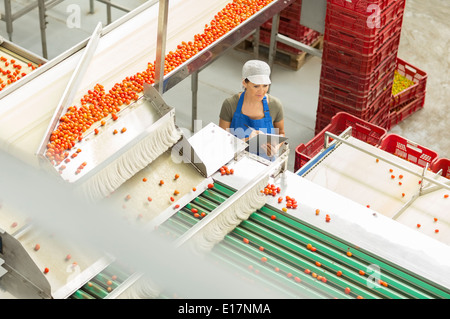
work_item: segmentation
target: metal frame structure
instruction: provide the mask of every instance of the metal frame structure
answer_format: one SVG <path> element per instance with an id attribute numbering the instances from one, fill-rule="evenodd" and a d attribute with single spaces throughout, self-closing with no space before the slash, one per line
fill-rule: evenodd
<path id="1" fill-rule="evenodd" d="M 112 8 L 114 8 L 127 13 L 128 12 L 130 12 L 130 9 L 124 7 L 117 4 L 115 4 L 110 0 L 95 0 L 106 5 L 107 11 L 107 24 L 113 23 L 112 22 Z M 93 14 L 95 10 L 95 7 L 94 0 L 89 0 L 90 2 L 90 9 L 89 13 Z"/>
<path id="2" fill-rule="evenodd" d="M 42 56 L 46 59 L 48 59 L 46 28 L 48 23 L 46 20 L 47 16 L 46 11 L 59 4 L 65 0 L 38 0 L 15 12 L 12 11 L 12 6 L 11 4 L 12 0 L 4 0 L 5 13 L 1 15 L 1 20 L 5 22 L 9 40 L 12 41 L 13 35 L 13 22 L 24 15 L 38 8 L 42 48 Z M 131 10 L 115 4 L 110 0 L 95 0 L 106 5 L 107 7 L 107 24 L 112 23 L 112 8 L 114 8 L 126 12 L 130 12 Z M 94 0 L 90 0 L 90 13 L 94 13 Z"/>
<path id="3" fill-rule="evenodd" d="M 39 148 L 38 155 L 39 153 L 42 157 L 45 150 L 52 131 L 54 130 L 60 118 L 70 105 L 74 98 L 74 95 L 78 89 L 81 81 L 86 71 L 98 45 L 102 31 L 102 27 L 101 23 L 99 23 L 93 33 L 86 47 L 86 49 L 81 59 L 78 64 L 76 69 L 71 78 L 69 83 L 66 88 L 54 114 L 46 134 L 43 139 Z"/>
<path id="4" fill-rule="evenodd" d="M 256 176 L 239 190 L 225 202 L 210 214 L 203 222 L 198 224 L 193 227 L 188 231 L 181 237 L 175 243 L 176 247 L 182 246 L 184 244 L 189 240 L 201 232 L 202 229 L 206 227 L 216 219 L 222 213 L 226 210 L 248 192 L 266 178 L 272 175 L 274 171 L 280 168 L 283 170 L 286 164 L 289 151 L 284 150 L 286 151 L 278 157 L 275 161 L 270 163 L 263 171 Z"/>
<path id="5" fill-rule="evenodd" d="M 44 59 L 40 56 L 15 44 L 10 41 L 5 39 L 0 36 L 0 51 L 5 50 L 8 52 L 12 52 L 13 54 L 21 57 L 27 61 L 34 63 L 37 65 L 41 65 L 47 62 L 48 61 Z"/>

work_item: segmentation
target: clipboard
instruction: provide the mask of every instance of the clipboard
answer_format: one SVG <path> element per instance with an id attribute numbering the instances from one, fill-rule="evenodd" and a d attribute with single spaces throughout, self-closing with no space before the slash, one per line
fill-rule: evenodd
<path id="1" fill-rule="evenodd" d="M 259 149 L 261 145 L 267 144 L 271 144 L 275 146 L 288 140 L 288 138 L 284 136 L 273 134 L 272 134 L 261 133 L 256 135 L 247 141 L 248 144 L 254 146 L 252 145 L 257 145 Z"/>

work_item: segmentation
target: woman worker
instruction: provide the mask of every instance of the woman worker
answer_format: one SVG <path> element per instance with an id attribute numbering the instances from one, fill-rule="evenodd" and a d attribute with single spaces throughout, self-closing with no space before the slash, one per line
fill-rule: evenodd
<path id="1" fill-rule="evenodd" d="M 236 94 L 224 100 L 220 113 L 219 126 L 233 134 L 239 138 L 247 140 L 260 133 L 275 134 L 285 136 L 284 121 L 284 113 L 281 101 L 277 98 L 267 93 L 271 83 L 270 76 L 271 71 L 268 64 L 259 60 L 249 60 L 244 65 L 242 69 L 242 82 L 244 91 Z M 277 153 L 280 144 L 275 147 L 268 143 L 265 149 L 266 154 L 270 157 Z"/>

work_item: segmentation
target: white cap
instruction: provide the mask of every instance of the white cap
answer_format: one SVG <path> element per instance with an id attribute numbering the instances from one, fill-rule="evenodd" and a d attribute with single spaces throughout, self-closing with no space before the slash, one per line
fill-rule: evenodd
<path id="1" fill-rule="evenodd" d="M 262 85 L 262 84 L 266 85 L 271 84 L 270 75 L 271 71 L 269 65 L 265 62 L 258 60 L 248 60 L 244 65 L 242 71 L 242 78 L 247 79 L 251 82 L 258 85 Z"/>

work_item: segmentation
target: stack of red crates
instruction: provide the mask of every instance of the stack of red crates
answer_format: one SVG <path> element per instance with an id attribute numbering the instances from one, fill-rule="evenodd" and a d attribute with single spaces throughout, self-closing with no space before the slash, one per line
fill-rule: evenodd
<path id="1" fill-rule="evenodd" d="M 394 72 L 397 66 L 397 57 L 406 0 L 328 0 L 325 27 L 319 98 L 316 120 L 316 135 L 329 124 L 333 116 L 339 112 L 346 112 L 370 123 L 374 117 L 381 117 L 385 122 L 388 118 L 394 77 Z"/>
<path id="2" fill-rule="evenodd" d="M 292 39 L 307 45 L 312 45 L 321 35 L 320 33 L 300 24 L 302 0 L 297 0 L 280 12 L 280 18 L 279 22 L 278 33 L 286 36 Z M 260 42 L 269 46 L 272 26 L 272 18 L 263 24 L 260 28 Z M 277 49 L 292 54 L 301 54 L 302 51 L 283 43 L 277 43 Z"/>

